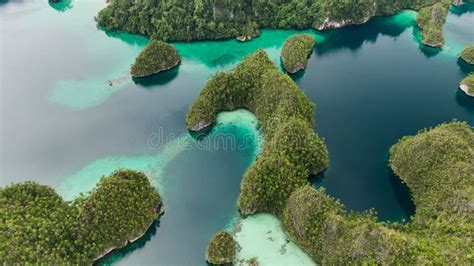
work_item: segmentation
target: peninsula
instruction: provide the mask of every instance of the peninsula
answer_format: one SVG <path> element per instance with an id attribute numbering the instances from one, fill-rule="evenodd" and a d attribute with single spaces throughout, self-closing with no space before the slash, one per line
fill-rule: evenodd
<path id="1" fill-rule="evenodd" d="M 238 203 L 241 214 L 253 214 L 257 212 L 267 212 L 280 215 L 287 200 L 294 190 L 308 183 L 307 179 L 310 174 L 316 174 L 328 167 L 328 152 L 324 142 L 313 129 L 314 123 L 314 111 L 315 105 L 306 97 L 289 76 L 279 71 L 262 49 L 245 58 L 234 70 L 227 72 L 221 72 L 212 77 L 202 90 L 198 98 L 191 106 L 188 112 L 186 120 L 188 128 L 193 131 L 203 130 L 207 126 L 214 124 L 218 113 L 222 111 L 230 111 L 235 109 L 244 108 L 254 113 L 258 118 L 265 141 L 261 153 L 254 164 L 248 169 L 243 178 Z"/>
<path id="2" fill-rule="evenodd" d="M 425 7 L 420 10 L 417 17 L 417 24 L 421 30 L 422 40 L 425 45 L 438 48 L 444 46 L 444 36 L 443 29 L 449 9 L 450 1 L 444 0 L 431 6 Z"/>

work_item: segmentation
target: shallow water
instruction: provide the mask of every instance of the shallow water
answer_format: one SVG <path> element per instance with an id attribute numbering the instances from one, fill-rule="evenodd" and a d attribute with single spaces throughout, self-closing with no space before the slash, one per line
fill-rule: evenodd
<path id="1" fill-rule="evenodd" d="M 92 188 L 100 177 L 120 167 L 132 168 L 146 172 L 163 195 L 165 203 L 165 214 L 144 239 L 101 262 L 125 264 L 204 264 L 204 252 L 207 242 L 215 231 L 224 228 L 231 229 L 237 215 L 236 204 L 241 177 L 255 157 L 260 141 L 254 116 L 242 111 L 225 114 L 218 119 L 223 123 L 206 138 L 197 144 L 186 132 L 185 117 L 188 107 L 196 98 L 209 76 L 219 70 L 230 69 L 244 57 L 259 48 L 264 48 L 279 66 L 279 53 L 284 40 L 298 31 L 264 30 L 261 37 L 243 45 L 234 40 L 214 42 L 175 43 L 184 60 L 179 68 L 136 84 L 127 76 L 129 66 L 147 42 L 147 38 L 121 33 L 106 32 L 96 28 L 93 17 L 104 5 L 103 1 L 73 1 L 65 7 L 51 6 L 43 0 L 0 1 L 0 84 L 1 114 L 0 185 L 27 180 L 33 180 L 53 186 L 67 199 Z M 474 124 L 474 100 L 464 95 L 457 87 L 459 82 L 472 68 L 457 60 L 458 54 L 464 45 L 474 42 L 474 12 L 471 4 L 452 9 L 446 24 L 446 47 L 440 51 L 423 47 L 419 42 L 419 34 L 414 26 L 415 12 L 407 11 L 393 17 L 374 19 L 366 25 L 325 32 L 305 31 L 316 36 L 318 43 L 305 72 L 292 77 L 316 106 L 317 131 L 326 139 L 330 153 L 330 166 L 323 177 L 314 178 L 316 186 L 324 186 L 331 195 L 339 198 L 349 209 L 360 210 L 375 208 L 381 220 L 400 220 L 413 214 L 413 207 L 407 190 L 387 167 L 387 151 L 400 137 L 454 118 Z M 249 259 L 253 245 L 267 238 L 265 226 L 278 228 L 277 221 L 264 216 L 243 220 L 240 243 L 243 247 L 239 258 Z M 280 261 L 276 252 L 282 247 L 277 243 L 274 250 L 267 244 L 261 263 L 274 264 Z M 235 136 L 234 144 L 244 148 L 235 150 L 220 146 L 223 136 Z M 291 262 L 305 256 L 296 248 L 285 256 Z M 276 239 L 282 240 L 284 236 L 275 229 Z"/>

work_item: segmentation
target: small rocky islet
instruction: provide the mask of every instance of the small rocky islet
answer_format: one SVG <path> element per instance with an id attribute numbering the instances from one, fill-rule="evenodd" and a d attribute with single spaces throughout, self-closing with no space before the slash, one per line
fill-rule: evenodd
<path id="1" fill-rule="evenodd" d="M 81 194 L 71 202 L 65 201 L 50 187 L 33 182 L 16 183 L 0 189 L 0 212 L 2 219 L 0 226 L 2 233 L 0 237 L 0 255 L 2 263 L 14 265 L 19 262 L 30 264 L 42 263 L 56 265 L 60 264 L 71 265 L 91 265 L 114 250 L 122 248 L 142 237 L 163 212 L 161 197 L 143 173 L 130 170 L 122 169 L 102 178 L 93 190 L 87 195 Z"/>
<path id="2" fill-rule="evenodd" d="M 465 94 L 471 97 L 474 97 L 474 72 L 472 72 L 462 80 L 459 87 Z M 460 58 L 465 62 L 470 65 L 474 65 L 474 45 L 472 45 L 464 48 L 460 55 Z"/>
<path id="3" fill-rule="evenodd" d="M 131 76 L 134 78 L 141 78 L 149 76 L 168 70 L 177 66 L 181 62 L 181 58 L 176 48 L 172 45 L 153 39 L 149 43 L 139 55 L 136 59 L 134 63 L 131 68 Z"/>
<path id="4" fill-rule="evenodd" d="M 474 45 L 472 45 L 464 48 L 460 55 L 461 59 L 462 59 L 467 63 L 471 65 L 474 65 Z"/>
<path id="5" fill-rule="evenodd" d="M 301 34 L 290 37 L 284 44 L 281 53 L 281 57 L 284 68 L 290 73 L 295 73 L 301 70 L 305 69 L 308 59 L 312 52 L 316 41 L 313 35 L 306 34 Z"/>
<path id="6" fill-rule="evenodd" d="M 373 212 L 347 214 L 342 204 L 325 193 L 324 189 L 315 189 L 306 181 L 309 174 L 322 172 L 328 165 L 328 152 L 325 143 L 314 130 L 313 112 L 315 107 L 287 75 L 280 73 L 262 50 L 247 58 L 231 72 L 217 74 L 211 78 L 188 113 L 187 124 L 190 130 L 199 131 L 212 126 L 219 111 L 244 107 L 255 113 L 262 125 L 266 140 L 263 152 L 246 173 L 242 182 L 238 205 L 243 214 L 249 215 L 259 212 L 269 212 L 280 218 L 289 237 L 311 256 L 314 261 L 323 264 L 352 263 L 401 264 L 469 264 L 472 260 L 472 196 L 470 186 L 474 180 L 472 161 L 474 154 L 474 132 L 466 123 L 453 122 L 422 131 L 416 135 L 402 138 L 390 151 L 390 167 L 411 189 L 418 210 L 411 223 L 404 225 L 389 225 L 377 222 Z M 72 202 L 66 202 L 49 187 L 30 182 L 16 184 L 0 189 L 2 225 L 1 256 L 7 263 L 31 263 L 90 264 L 117 248 L 121 248 L 141 237 L 163 211 L 161 199 L 144 174 L 129 170 L 120 170 L 102 179 L 90 195 L 82 195 Z M 423 4 L 407 5 L 395 0 L 393 6 L 359 5 L 353 7 L 362 12 L 356 16 L 349 16 L 336 7 L 332 11 L 321 2 L 322 16 L 301 22 L 281 19 L 247 22 L 242 31 L 234 30 L 242 25 L 226 24 L 206 24 L 209 35 L 200 32 L 192 33 L 178 27 L 134 28 L 134 20 L 151 19 L 131 17 L 130 22 L 114 23 L 126 12 L 115 12 L 134 4 L 125 2 L 118 6 L 115 1 L 99 15 L 99 24 L 150 36 L 155 34 L 165 40 L 192 40 L 236 37 L 243 42 L 258 36 L 260 26 L 305 28 L 309 25 L 320 30 L 365 22 L 373 16 L 390 14 L 402 8 L 420 9 L 417 22 L 422 31 L 423 42 L 428 46 L 439 47 L 444 45 L 443 28 L 450 1 L 427 1 Z M 175 46 L 153 39 L 137 58 L 131 69 L 132 78 L 146 77 L 177 66 L 181 60 Z M 312 36 L 296 36 L 286 42 L 282 52 L 282 60 L 288 72 L 294 73 L 304 68 L 315 42 Z M 228 232 L 220 231 L 213 236 L 206 251 L 206 261 L 215 264 L 231 263 L 235 260 L 236 242 Z M 461 83 L 461 89 L 470 96 L 474 95 L 474 74 L 470 73 Z M 460 54 L 464 61 L 473 65 L 471 46 Z M 214 9 L 213 16 L 230 16 L 225 7 Z M 291 140 L 294 135 L 305 139 L 305 146 Z M 272 128 L 274 117 L 283 122 Z M 252 6 L 256 11 L 262 7 Z M 32 241 L 38 246 L 30 247 Z M 168 34 L 174 30 L 179 34 Z M 138 6 L 145 9 L 151 6 Z"/>

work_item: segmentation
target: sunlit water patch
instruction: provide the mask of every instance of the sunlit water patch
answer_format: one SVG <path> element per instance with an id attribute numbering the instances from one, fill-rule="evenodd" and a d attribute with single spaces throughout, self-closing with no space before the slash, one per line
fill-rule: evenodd
<path id="1" fill-rule="evenodd" d="M 144 172 L 150 178 L 153 185 L 158 188 L 161 193 L 165 192 L 166 188 L 163 178 L 163 172 L 168 163 L 182 152 L 189 148 L 193 141 L 188 134 L 184 134 L 165 144 L 164 148 L 159 151 L 157 155 L 151 156 L 126 156 L 105 158 L 96 160 L 75 173 L 65 178 L 63 183 L 59 186 L 58 191 L 65 199 L 70 200 L 82 193 L 86 193 L 92 189 L 98 182 L 102 176 L 108 175 L 117 170 L 126 168 Z"/>
<path id="2" fill-rule="evenodd" d="M 234 236 L 238 244 L 238 248 L 236 261 L 236 265 L 246 265 L 253 258 L 257 259 L 258 264 L 263 266 L 280 265 L 296 265 L 300 266 L 311 265 L 315 265 L 311 258 L 301 249 L 288 239 L 281 226 L 281 222 L 275 217 L 269 214 L 255 214 L 244 219 L 238 218 L 228 229 Z"/>

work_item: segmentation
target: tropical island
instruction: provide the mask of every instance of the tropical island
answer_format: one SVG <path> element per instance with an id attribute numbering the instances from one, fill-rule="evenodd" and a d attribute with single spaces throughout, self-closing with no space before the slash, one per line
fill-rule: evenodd
<path id="1" fill-rule="evenodd" d="M 469 96 L 474 97 L 474 73 L 470 73 L 467 77 L 462 80 L 460 84 L 460 89 Z"/>
<path id="2" fill-rule="evenodd" d="M 423 130 L 415 136 L 402 138 L 390 151 L 390 164 L 393 170 L 410 187 L 417 210 L 410 224 L 390 223 L 386 224 L 377 222 L 374 212 L 369 211 L 362 213 L 346 213 L 342 204 L 325 193 L 324 189 L 316 189 L 311 186 L 303 187 L 294 192 L 287 203 L 283 217 L 283 224 L 291 239 L 307 252 L 317 263 L 330 264 L 358 262 L 372 264 L 468 264 L 472 259 L 472 244 L 474 228 L 472 209 L 473 196 L 471 192 L 474 179 L 474 132 L 467 123 L 451 122 L 429 130 Z"/>
<path id="3" fill-rule="evenodd" d="M 215 234 L 209 242 L 206 251 L 206 261 L 212 264 L 218 265 L 227 264 L 234 262 L 236 253 L 236 249 L 237 243 L 229 233 L 225 231 L 220 231 Z"/>
<path id="4" fill-rule="evenodd" d="M 444 36 L 443 29 L 449 9 L 450 1 L 446 0 L 443 0 L 431 6 L 421 8 L 418 14 L 417 19 L 417 24 L 421 30 L 422 40 L 424 44 L 433 47 L 442 47 L 444 44 Z"/>
<path id="5" fill-rule="evenodd" d="M 188 128 L 193 131 L 201 131 L 214 124 L 218 113 L 222 111 L 230 111 L 235 109 L 244 108 L 254 113 L 258 118 L 265 141 L 261 152 L 256 161 L 246 172 L 241 183 L 241 188 L 238 203 L 241 214 L 253 214 L 257 212 L 267 212 L 277 215 L 281 214 L 287 200 L 294 190 L 305 185 L 310 174 L 316 174 L 324 170 L 328 165 L 328 153 L 325 143 L 313 130 L 314 121 L 313 114 L 315 106 L 299 89 L 290 77 L 279 71 L 263 50 L 259 51 L 247 57 L 233 70 L 229 72 L 219 72 L 209 80 L 201 92 L 198 98 L 191 106 L 188 112 L 186 120 Z"/>
<path id="6" fill-rule="evenodd" d="M 175 47 L 169 44 L 153 39 L 149 43 L 139 55 L 136 59 L 134 63 L 131 68 L 131 75 L 135 78 L 139 78 L 149 76 L 164 71 L 168 70 L 177 66 L 181 62 L 181 58 L 177 51 Z"/>
<path id="7" fill-rule="evenodd" d="M 305 69 L 308 59 L 312 52 L 315 44 L 315 39 L 313 36 L 306 34 L 302 34 L 298 35 L 295 35 L 291 37 L 284 43 L 281 54 L 281 58 L 283 63 L 284 68 L 290 73 L 295 73 L 301 70 Z"/>
<path id="8" fill-rule="evenodd" d="M 227 2 L 217 1 L 145 1 L 116 0 L 100 11 L 96 18 L 99 25 L 110 30 L 119 30 L 143 35 L 166 41 L 212 40 L 250 36 L 261 28 L 304 29 L 312 28 L 319 30 L 338 28 L 348 25 L 363 24 L 373 17 L 392 15 L 404 9 L 419 10 L 424 7 L 433 6 L 441 0 L 412 1 L 400 0 L 388 1 L 376 0 L 343 2 L 336 0 L 313 0 L 309 1 L 287 0 L 278 2 L 270 1 L 264 1 L 260 2 L 240 0 Z M 435 21 L 439 22 L 437 14 Z M 426 36 L 432 36 L 431 32 Z"/>
<path id="9" fill-rule="evenodd" d="M 466 123 L 454 122 L 419 132 L 416 136 L 402 138 L 390 151 L 390 167 L 411 189 L 417 210 L 410 224 L 388 223 L 378 222 L 373 211 L 358 213 L 347 213 L 339 201 L 327 195 L 323 189 L 314 189 L 307 180 L 309 175 L 324 170 L 328 164 L 328 153 L 324 143 L 313 130 L 312 112 L 314 107 L 288 76 L 278 71 L 262 50 L 246 58 L 232 71 L 219 73 L 210 79 L 188 112 L 187 123 L 189 129 L 203 129 L 214 124 L 217 112 L 245 108 L 255 113 L 260 122 L 265 141 L 261 154 L 245 174 L 242 181 L 238 204 L 241 213 L 245 215 L 261 212 L 272 213 L 281 219 L 285 230 L 291 239 L 310 255 L 314 262 L 328 264 L 358 262 L 363 263 L 386 264 L 404 263 L 409 264 L 437 263 L 442 264 L 450 262 L 460 264 L 469 263 L 474 229 L 471 212 L 474 199 L 469 191 L 471 185 L 474 181 L 474 132 Z"/>
<path id="10" fill-rule="evenodd" d="M 2 263 L 11 264 L 21 263 L 35 264 L 40 262 L 46 264 L 90 264 L 106 255 L 113 250 L 122 248 L 141 237 L 162 213 L 162 202 L 159 194 L 151 185 L 143 173 L 130 170 L 119 170 L 108 176 L 103 177 L 93 190 L 87 195 L 82 194 L 72 202 L 65 201 L 50 187 L 33 182 L 16 183 L 0 189 L 0 229 L 2 233 L 0 237 L 0 255 Z"/>
<path id="11" fill-rule="evenodd" d="M 469 46 L 465 47 L 461 53 L 461 57 L 465 62 L 469 64 L 474 65 L 474 45 Z"/>

